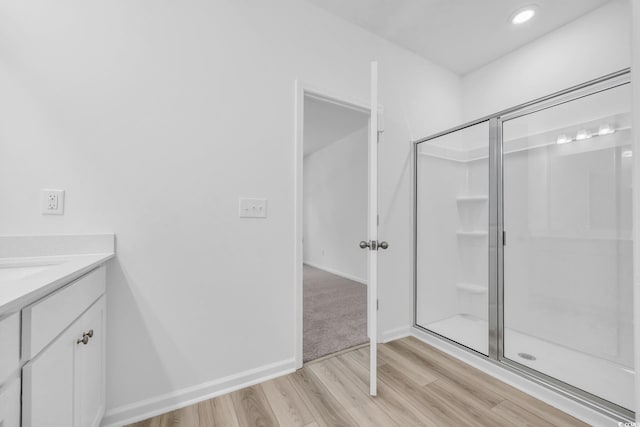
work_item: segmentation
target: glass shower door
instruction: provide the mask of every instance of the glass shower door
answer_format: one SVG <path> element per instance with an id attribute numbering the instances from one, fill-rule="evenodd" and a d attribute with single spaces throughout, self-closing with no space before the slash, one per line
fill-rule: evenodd
<path id="1" fill-rule="evenodd" d="M 416 144 L 416 325 L 436 333 L 483 354 L 488 354 L 488 193 L 489 121 L 481 123 Z"/>
<path id="2" fill-rule="evenodd" d="M 503 122 L 503 209 L 506 244 L 504 248 L 503 323 L 503 357 L 627 409 L 634 409 L 634 392 L 632 308 L 632 161 L 630 111 L 631 105 L 630 84 L 619 86 Z"/>

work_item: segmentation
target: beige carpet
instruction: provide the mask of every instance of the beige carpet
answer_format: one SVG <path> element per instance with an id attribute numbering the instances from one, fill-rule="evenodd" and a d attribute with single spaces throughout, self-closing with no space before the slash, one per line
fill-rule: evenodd
<path id="1" fill-rule="evenodd" d="M 366 301 L 367 293 L 366 285 L 340 277 L 304 264 L 303 274 L 304 294 L 303 361 L 307 362 L 338 351 L 368 342 L 367 332 L 366 311 L 367 305 Z"/>

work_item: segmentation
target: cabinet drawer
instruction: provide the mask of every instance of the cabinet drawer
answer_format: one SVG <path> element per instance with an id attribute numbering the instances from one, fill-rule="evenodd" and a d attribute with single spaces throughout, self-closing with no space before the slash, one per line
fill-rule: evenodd
<path id="1" fill-rule="evenodd" d="M 14 378 L 11 382 L 0 388 L 0 427 L 20 427 L 20 415 L 21 411 L 20 390 L 20 378 Z"/>
<path id="2" fill-rule="evenodd" d="M 105 266 L 96 269 L 65 287 L 22 310 L 22 344 L 23 360 L 29 360 L 36 355 L 49 343 L 76 319 L 95 301 L 105 292 Z"/>
<path id="3" fill-rule="evenodd" d="M 5 318 L 0 320 L 0 388 L 8 378 L 18 371 L 19 367 L 20 349 L 20 320 L 19 313 L 15 313 Z"/>

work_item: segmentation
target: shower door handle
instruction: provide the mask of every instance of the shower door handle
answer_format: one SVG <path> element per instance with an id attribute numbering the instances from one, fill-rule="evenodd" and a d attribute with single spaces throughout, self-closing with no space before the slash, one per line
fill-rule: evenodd
<path id="1" fill-rule="evenodd" d="M 370 243 L 366 241 L 361 241 L 359 244 L 359 245 L 361 249 L 370 248 Z"/>

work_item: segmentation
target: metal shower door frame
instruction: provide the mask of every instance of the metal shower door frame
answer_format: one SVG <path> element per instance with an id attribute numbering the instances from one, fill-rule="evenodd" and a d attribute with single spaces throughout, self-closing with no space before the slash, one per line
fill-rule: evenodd
<path id="1" fill-rule="evenodd" d="M 504 274 L 504 251 L 505 245 L 504 210 L 504 201 L 503 124 L 508 121 L 630 83 L 630 68 L 619 71 L 549 95 L 461 125 L 413 142 L 413 274 L 414 286 L 413 327 L 496 364 L 533 382 L 544 386 L 599 412 L 623 421 L 633 421 L 635 413 L 625 408 L 519 363 L 506 357 L 504 351 L 504 291 L 505 287 Z M 417 286 L 418 172 L 419 144 L 474 126 L 484 122 L 489 122 L 489 207 L 488 250 L 489 254 L 488 311 L 488 356 L 480 352 L 430 330 L 417 323 L 417 304 L 418 290 Z"/>

